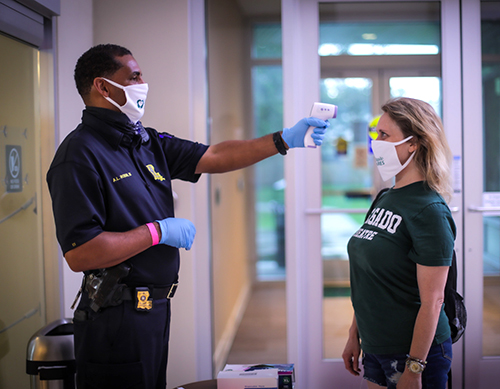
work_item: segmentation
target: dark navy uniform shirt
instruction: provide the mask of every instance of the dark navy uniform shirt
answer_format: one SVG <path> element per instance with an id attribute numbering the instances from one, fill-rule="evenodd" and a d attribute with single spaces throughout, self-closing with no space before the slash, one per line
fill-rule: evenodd
<path id="1" fill-rule="evenodd" d="M 122 113 L 100 108 L 89 107 L 83 111 L 82 123 L 66 137 L 58 149 L 47 175 L 47 180 L 52 198 L 58 241 L 64 253 L 94 238 L 104 231 L 115 232 L 124 232 L 153 221 L 174 216 L 171 180 L 175 178 L 196 183 L 200 176 L 194 170 L 208 146 L 177 138 L 166 133 L 159 133 L 153 129 L 146 128 L 149 139 L 145 142 L 131 127 L 127 117 Z M 177 248 L 161 244 L 152 247 L 126 261 L 133 266 L 125 281 L 129 286 L 150 286 L 163 287 L 176 281 L 179 268 L 179 252 Z"/>

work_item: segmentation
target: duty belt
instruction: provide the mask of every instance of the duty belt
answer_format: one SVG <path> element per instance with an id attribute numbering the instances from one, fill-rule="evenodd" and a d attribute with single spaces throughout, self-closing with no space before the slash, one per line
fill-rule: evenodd
<path id="1" fill-rule="evenodd" d="M 150 295 L 149 297 L 153 299 L 153 300 L 162 299 L 166 298 L 169 299 L 173 298 L 176 292 L 179 283 L 175 283 L 163 288 L 142 288 L 128 287 L 123 290 L 122 300 L 126 301 L 135 300 L 136 296 L 137 296 L 136 289 L 141 290 L 145 290 L 149 291 Z"/>
<path id="2" fill-rule="evenodd" d="M 138 311 L 150 311 L 153 307 L 153 301 L 161 299 L 172 299 L 174 296 L 179 283 L 175 283 L 163 288 L 134 287 L 130 287 L 124 284 L 117 284 L 108 298 L 104 298 L 104 302 L 100 302 L 94 298 L 90 298 L 91 302 L 90 305 L 91 309 L 97 312 L 102 308 L 119 305 L 125 301 L 132 301 L 134 308 Z"/>
<path id="3" fill-rule="evenodd" d="M 154 300 L 173 298 L 178 285 L 177 281 L 163 288 L 145 287 L 132 287 L 118 282 L 129 273 L 130 267 L 123 265 L 102 270 L 99 274 L 90 274 L 84 276 L 82 287 L 80 290 L 88 293 L 88 297 L 90 301 L 90 308 L 96 312 L 103 308 L 120 305 L 123 301 L 132 301 L 136 310 L 141 311 L 148 311 L 152 309 Z M 79 296 L 78 294 L 73 305 L 74 306 Z"/>
<path id="4" fill-rule="evenodd" d="M 175 283 L 165 288 L 153 288 L 151 289 L 147 287 L 136 287 L 134 288 L 128 287 L 123 290 L 122 301 L 129 300 L 133 301 L 134 308 L 138 311 L 149 311 L 153 308 L 153 304 L 154 300 L 162 299 L 166 298 L 171 299 L 174 295 L 178 285 L 179 284 Z"/>

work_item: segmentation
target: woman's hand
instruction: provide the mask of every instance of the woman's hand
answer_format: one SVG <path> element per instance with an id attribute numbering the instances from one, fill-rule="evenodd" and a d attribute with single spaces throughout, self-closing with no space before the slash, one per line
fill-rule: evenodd
<path id="1" fill-rule="evenodd" d="M 359 358 L 361 351 L 359 339 L 349 337 L 343 352 L 342 357 L 344 361 L 345 367 L 350 373 L 356 376 L 359 376 L 361 370 L 359 367 Z"/>
<path id="2" fill-rule="evenodd" d="M 397 388 L 398 389 L 421 389 L 422 385 L 421 374 L 417 374 L 410 372 L 405 366 L 405 369 L 402 375 L 398 381 Z"/>
<path id="3" fill-rule="evenodd" d="M 359 377 L 361 369 L 359 367 L 359 358 L 361 351 L 359 336 L 355 317 L 353 317 L 352 325 L 349 330 L 349 337 L 343 352 L 342 357 L 344 361 L 345 367 L 350 373 Z"/>

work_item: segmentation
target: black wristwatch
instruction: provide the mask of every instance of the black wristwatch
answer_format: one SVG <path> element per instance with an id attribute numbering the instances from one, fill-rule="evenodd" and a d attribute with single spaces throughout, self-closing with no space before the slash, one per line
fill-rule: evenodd
<path id="1" fill-rule="evenodd" d="M 276 148 L 281 155 L 285 155 L 287 154 L 287 150 L 284 142 L 280 132 L 277 132 L 273 133 L 273 140 Z"/>
<path id="2" fill-rule="evenodd" d="M 416 358 L 412 357 L 409 355 L 407 355 L 406 363 L 406 367 L 407 365 L 409 371 L 416 374 L 421 374 L 425 368 L 427 363 L 426 361 Z"/>

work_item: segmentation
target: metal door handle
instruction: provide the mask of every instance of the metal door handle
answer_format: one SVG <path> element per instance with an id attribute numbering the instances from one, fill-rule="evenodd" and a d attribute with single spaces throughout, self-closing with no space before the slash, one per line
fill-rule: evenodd
<path id="1" fill-rule="evenodd" d="M 34 196 L 30 199 L 23 205 L 21 207 L 5 217 L 1 219 L 0 220 L 0 224 L 1 224 L 17 214 L 18 213 L 25 210 L 34 202 L 36 202 L 36 192 Z"/>
<path id="2" fill-rule="evenodd" d="M 485 206 L 487 207 L 481 206 L 475 206 L 473 205 L 468 207 L 469 211 L 474 212 L 481 212 L 479 213 L 486 212 L 500 212 L 500 207 L 498 206 Z"/>
<path id="3" fill-rule="evenodd" d="M 363 209 L 359 208 L 351 209 L 342 209 L 322 208 L 312 208 L 304 210 L 306 211 L 304 212 L 309 215 L 318 215 L 332 213 L 339 213 L 345 214 L 343 213 L 352 214 L 365 214 L 367 213 L 369 209 L 367 208 Z M 450 212 L 455 213 L 459 212 L 460 208 L 458 207 L 450 207 Z"/>
<path id="4" fill-rule="evenodd" d="M 332 208 L 310 208 L 305 210 L 306 215 L 318 215 L 335 213 L 342 214 L 365 214 L 368 212 L 368 208 L 363 209 L 361 208 L 350 209 Z"/>

